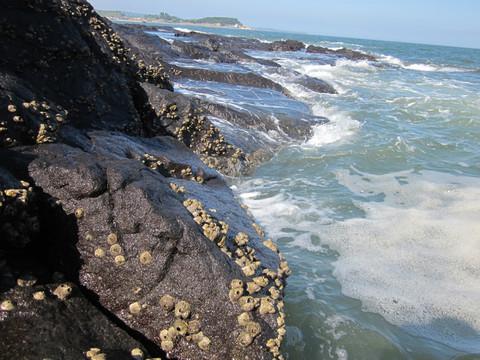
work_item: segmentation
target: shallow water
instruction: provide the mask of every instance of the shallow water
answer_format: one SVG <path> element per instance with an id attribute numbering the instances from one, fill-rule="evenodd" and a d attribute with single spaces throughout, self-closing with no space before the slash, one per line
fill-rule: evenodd
<path id="1" fill-rule="evenodd" d="M 270 90 L 252 90 L 228 85 L 187 81 L 175 85 L 178 91 L 259 113 L 327 116 L 332 122 L 315 128 L 312 137 L 303 144 L 283 148 L 249 178 L 231 179 L 232 187 L 284 253 L 294 273 L 289 278 L 286 296 L 287 338 L 282 350 L 286 359 L 478 359 L 480 351 L 480 77 L 480 50 L 271 32 L 207 29 L 220 34 L 253 37 L 268 41 L 291 38 L 310 44 L 338 49 L 344 47 L 372 53 L 379 59 L 378 63 L 337 60 L 318 54 L 253 52 L 249 55 L 277 61 L 285 68 L 327 81 L 338 91 L 336 95 L 314 93 L 298 84 L 290 72 L 277 73 L 265 66 L 248 64 L 234 65 L 248 71 L 255 71 L 283 85 L 295 96 L 294 101 Z M 221 68 L 226 66 L 200 62 L 191 66 Z"/>

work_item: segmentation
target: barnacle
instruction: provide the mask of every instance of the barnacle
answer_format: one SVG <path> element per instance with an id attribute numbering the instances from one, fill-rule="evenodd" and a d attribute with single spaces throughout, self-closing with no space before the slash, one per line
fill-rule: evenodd
<path id="1" fill-rule="evenodd" d="M 235 279 L 231 281 L 231 287 L 232 289 L 237 288 L 243 288 L 243 281 L 238 279 Z"/>
<path id="2" fill-rule="evenodd" d="M 165 340 L 161 342 L 161 346 L 162 350 L 167 351 L 167 352 L 173 350 L 174 346 L 174 344 L 172 340 Z"/>
<path id="3" fill-rule="evenodd" d="M 274 302 L 275 301 L 271 298 L 269 297 L 265 297 L 261 299 L 260 307 L 259 310 L 260 314 L 275 313 L 275 307 L 273 306 Z"/>
<path id="4" fill-rule="evenodd" d="M 248 333 L 244 331 L 242 331 L 237 338 L 237 342 L 240 346 L 244 347 L 248 347 L 251 344 L 253 340 L 252 336 Z"/>
<path id="5" fill-rule="evenodd" d="M 90 350 L 86 352 L 86 357 L 91 360 L 104 360 L 106 359 L 106 355 L 102 353 L 99 352 L 102 351 L 98 348 L 91 348 Z"/>
<path id="6" fill-rule="evenodd" d="M 239 303 L 243 311 L 251 311 L 254 309 L 255 305 L 255 300 L 250 296 L 243 296 L 239 298 Z"/>
<path id="7" fill-rule="evenodd" d="M 198 347 L 199 345 L 200 349 L 205 350 L 203 351 L 209 350 L 211 342 L 211 341 L 208 337 L 204 336 L 203 337 L 198 343 Z"/>
<path id="8" fill-rule="evenodd" d="M 269 339 L 266 344 L 267 347 L 272 348 L 276 346 L 276 342 L 275 339 Z"/>
<path id="9" fill-rule="evenodd" d="M 21 287 L 30 287 L 36 284 L 37 280 L 37 279 L 31 276 L 25 276 L 22 278 L 17 279 L 17 284 Z"/>
<path id="10" fill-rule="evenodd" d="M 142 252 L 140 256 L 140 262 L 145 265 L 147 265 L 151 263 L 152 259 L 152 255 L 147 251 L 143 252 Z"/>
<path id="11" fill-rule="evenodd" d="M 253 276 L 255 273 L 255 266 L 254 264 L 250 264 L 243 267 L 242 266 L 242 270 L 246 276 Z"/>
<path id="12" fill-rule="evenodd" d="M 117 235 L 113 233 L 112 233 L 107 236 L 107 242 L 109 245 L 113 245 L 117 243 Z"/>
<path id="13" fill-rule="evenodd" d="M 243 326 L 245 326 L 249 324 L 252 320 L 252 317 L 250 313 L 248 312 L 242 312 L 237 318 L 238 323 Z"/>
<path id="14" fill-rule="evenodd" d="M 175 306 L 175 302 L 173 297 L 169 295 L 163 295 L 159 302 L 161 307 L 165 310 L 167 311 L 171 311 L 174 307 Z"/>
<path id="15" fill-rule="evenodd" d="M 249 240 L 248 235 L 247 235 L 242 232 L 240 232 L 235 238 L 235 240 L 238 246 L 242 246 L 246 244 L 248 241 Z"/>
<path id="16" fill-rule="evenodd" d="M 248 282 L 247 285 L 247 290 L 249 294 L 253 294 L 257 292 L 261 289 L 259 285 L 258 285 L 254 282 Z"/>
<path id="17" fill-rule="evenodd" d="M 185 301 L 179 301 L 175 306 L 175 315 L 176 317 L 180 317 L 184 319 L 187 319 L 190 315 L 191 307 L 189 303 Z"/>
<path id="18" fill-rule="evenodd" d="M 36 300 L 40 301 L 45 299 L 46 296 L 44 291 L 38 291 L 33 294 L 33 298 Z"/>
<path id="19" fill-rule="evenodd" d="M 254 223 L 252 225 L 254 229 L 255 229 L 258 234 L 259 235 L 263 237 L 265 236 L 265 234 L 261 227 L 258 224 Z"/>
<path id="20" fill-rule="evenodd" d="M 62 284 L 56 288 L 53 293 L 55 295 L 59 298 L 59 299 L 64 300 L 70 295 L 72 291 L 72 287 L 67 284 Z"/>
<path id="21" fill-rule="evenodd" d="M 252 279 L 255 283 L 261 287 L 264 287 L 268 285 L 268 279 L 266 277 L 262 276 L 259 276 Z"/>
<path id="22" fill-rule="evenodd" d="M 197 333 L 201 330 L 201 326 L 200 321 L 196 320 L 193 320 L 188 323 L 188 332 L 189 334 L 193 334 Z"/>
<path id="23" fill-rule="evenodd" d="M 170 340 L 172 340 L 172 338 L 168 330 L 166 329 L 162 329 L 160 332 L 159 336 L 160 336 L 161 341 Z"/>
<path id="24" fill-rule="evenodd" d="M 179 319 L 175 320 L 175 321 L 173 326 L 178 334 L 183 336 L 186 335 L 186 334 L 188 330 L 188 324 L 184 321 Z"/>
<path id="25" fill-rule="evenodd" d="M 205 337 L 202 331 L 199 331 L 199 332 L 192 335 L 192 340 L 197 343 L 198 343 Z"/>
<path id="26" fill-rule="evenodd" d="M 99 258 L 103 258 L 105 254 L 103 249 L 99 248 L 97 248 L 94 253 L 95 257 Z"/>
<path id="27" fill-rule="evenodd" d="M 278 251 L 278 247 L 277 244 L 272 241 L 272 239 L 268 239 L 262 243 L 264 244 L 264 245 L 273 251 L 277 252 Z"/>
<path id="28" fill-rule="evenodd" d="M 131 350 L 131 355 L 134 360 L 143 360 L 144 358 L 144 354 L 142 350 L 138 348 L 136 348 Z"/>
<path id="29" fill-rule="evenodd" d="M 14 305 L 11 300 L 4 300 L 0 305 L 0 310 L 6 311 L 10 311 L 14 309 Z"/>
<path id="30" fill-rule="evenodd" d="M 280 296 L 280 292 L 276 287 L 272 286 L 269 290 L 270 296 L 274 299 L 278 299 Z"/>
<path id="31" fill-rule="evenodd" d="M 259 324 L 255 322 L 249 322 L 251 323 L 247 324 L 247 330 L 246 330 L 249 335 L 253 337 L 252 338 L 256 336 L 261 332 L 261 328 Z"/>
<path id="32" fill-rule="evenodd" d="M 229 291 L 229 297 L 232 302 L 237 302 L 243 294 L 244 293 L 243 288 L 234 288 Z"/>
<path id="33" fill-rule="evenodd" d="M 120 266 L 124 265 L 126 261 L 125 257 L 122 255 L 117 255 L 115 258 L 115 263 Z"/>
<path id="34" fill-rule="evenodd" d="M 116 256 L 121 255 L 122 251 L 123 251 L 121 246 L 118 244 L 113 244 L 110 248 L 110 252 L 112 256 Z"/>
<path id="35" fill-rule="evenodd" d="M 134 314 L 138 314 L 140 313 L 142 308 L 139 302 L 135 302 L 129 305 L 129 309 L 130 313 Z"/>
<path id="36" fill-rule="evenodd" d="M 75 215 L 77 219 L 80 219 L 84 217 L 84 210 L 81 208 L 80 208 L 75 211 Z"/>

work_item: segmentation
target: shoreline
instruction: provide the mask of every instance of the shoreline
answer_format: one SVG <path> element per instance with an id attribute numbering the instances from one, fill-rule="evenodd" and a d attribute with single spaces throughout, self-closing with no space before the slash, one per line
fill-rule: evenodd
<path id="1" fill-rule="evenodd" d="M 136 24 L 155 25 L 170 26 L 174 25 L 183 26 L 192 26 L 209 27 L 230 29 L 251 30 L 256 30 L 256 29 L 244 25 L 240 26 L 232 25 L 233 26 L 226 25 L 222 25 L 218 23 L 203 23 L 181 22 L 175 22 L 151 21 L 147 21 L 142 18 L 128 18 L 108 17 L 104 17 L 113 22 L 123 24 L 127 24 L 131 23 Z"/>

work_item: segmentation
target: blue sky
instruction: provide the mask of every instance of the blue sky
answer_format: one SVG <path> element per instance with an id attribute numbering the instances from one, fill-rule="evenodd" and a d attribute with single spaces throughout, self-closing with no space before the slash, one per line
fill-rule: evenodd
<path id="1" fill-rule="evenodd" d="M 407 0 L 397 1 L 375 0 L 364 1 L 360 0 L 246 0 L 239 1 L 207 0 L 89 0 L 96 9 L 107 10 L 121 10 L 133 12 L 154 14 L 164 12 L 183 18 L 199 18 L 209 16 L 218 16 L 235 17 L 248 26 L 258 28 L 268 28 L 313 34 L 411 42 L 480 48 L 480 0 Z"/>

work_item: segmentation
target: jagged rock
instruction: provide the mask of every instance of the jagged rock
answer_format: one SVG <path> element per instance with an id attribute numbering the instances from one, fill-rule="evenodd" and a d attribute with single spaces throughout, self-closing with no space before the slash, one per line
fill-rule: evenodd
<path id="1" fill-rule="evenodd" d="M 53 284 L 24 287 L 18 286 L 0 295 L 0 302 L 11 301 L 14 305 L 11 311 L 0 311 L 0 346 L 2 350 L 2 358 L 9 359 L 61 359 L 86 360 L 86 353 L 104 354 L 106 359 L 132 360 L 132 350 L 136 349 L 148 356 L 147 350 L 138 342 L 94 307 L 89 302 L 73 283 Z M 67 286 L 74 290 L 67 298 L 62 299 L 54 294 L 60 286 Z"/>
<path id="2" fill-rule="evenodd" d="M 181 72 L 176 78 L 186 78 L 204 81 L 211 81 L 254 87 L 271 89 L 279 92 L 287 96 L 291 97 L 291 94 L 281 85 L 271 80 L 253 73 L 251 72 L 244 73 L 230 72 L 227 73 L 213 70 L 189 68 L 185 68 L 174 66 L 173 68 Z"/>
<path id="3" fill-rule="evenodd" d="M 142 94 L 137 82 L 139 76 L 161 87 L 171 89 L 171 85 L 161 72 L 155 74 L 147 69 L 140 69 L 131 61 L 121 40 L 94 11 L 88 3 L 81 0 L 62 4 L 50 1 L 45 3 L 3 2 L 3 18 L 8 21 L 0 23 L 2 58 L 0 62 L 2 73 L 0 80 L 1 95 L 0 100 L 0 114 L 3 124 L 0 133 L 0 147 L 55 141 L 58 137 L 60 130 L 66 123 L 79 128 L 97 128 L 119 130 L 138 135 L 142 134 L 142 108 L 136 103 L 142 101 Z"/>
<path id="4" fill-rule="evenodd" d="M 350 60 L 357 61 L 363 60 L 372 61 L 377 61 L 374 56 L 357 51 L 352 50 L 344 48 L 340 49 L 334 50 L 319 46 L 309 45 L 306 50 L 306 51 L 310 53 L 331 54 L 341 58 L 346 58 Z"/>
<path id="5" fill-rule="evenodd" d="M 28 2 L 2 1 L 3 19 L 0 23 L 2 56 L 0 63 L 0 318 L 2 357 L 19 358 L 28 356 L 79 359 L 105 353 L 107 358 L 124 359 L 132 347 L 142 348 L 154 357 L 223 359 L 230 358 L 273 359 L 284 335 L 283 288 L 290 270 L 282 255 L 240 204 L 215 168 L 230 174 L 240 174 L 257 160 L 254 156 L 231 144 L 191 101 L 173 91 L 162 64 L 144 49 L 132 51 L 85 0 L 49 0 Z M 257 82 L 258 86 L 273 87 L 277 85 L 247 74 L 230 75 L 236 82 Z M 251 312 L 250 323 L 238 323 L 237 316 L 246 311 Z M 173 298 L 174 308 L 164 305 L 167 294 Z M 245 288 L 231 287 L 233 280 L 241 280 Z"/>
<path id="6" fill-rule="evenodd" d="M 261 332 L 250 346 L 245 348 L 234 341 L 243 328 L 236 321 L 243 309 L 229 300 L 230 282 L 235 279 L 241 279 L 246 283 L 256 276 L 262 276 L 264 270 L 270 274 L 268 285 L 254 296 L 259 299 L 269 295 L 268 288 L 277 286 L 273 280 L 279 278 L 282 284 L 284 275 L 278 254 L 265 246 L 263 236 L 221 178 L 178 142 L 169 138 L 142 139 L 111 132 L 88 132 L 94 150 L 87 152 L 61 144 L 48 144 L 34 148 L 26 148 L 12 153 L 6 167 L 10 173 L 18 174 L 25 170 L 16 168 L 28 161 L 28 174 L 40 198 L 57 199 L 53 205 L 64 219 L 62 226 L 74 231 L 62 231 L 58 229 L 42 228 L 38 237 L 42 241 L 36 252 L 40 258 L 44 255 L 58 259 L 51 264 L 56 271 L 67 274 L 95 295 L 102 307 L 153 343 L 161 345 L 160 331 L 174 326 L 175 314 L 163 311 L 159 300 L 166 295 L 172 296 L 176 302 L 187 301 L 191 308 L 191 314 L 185 315 L 186 321 L 199 320 L 203 333 L 211 342 L 206 350 L 198 347 L 195 341 L 182 336 L 173 339 L 174 347 L 166 351 L 176 358 L 197 358 L 224 359 L 233 355 L 261 359 L 272 357 L 263 347 L 269 338 L 275 338 L 280 307 L 279 300 L 272 300 L 275 314 L 252 312 L 255 321 L 261 325 Z M 239 233 L 246 234 L 249 247 L 237 245 L 236 237 Z M 237 250 L 254 255 L 253 260 L 240 256 Z M 49 201 L 38 200 L 40 207 L 47 208 Z M 69 259 L 78 252 L 78 259 Z"/>
<path id="7" fill-rule="evenodd" d="M 305 46 L 302 42 L 295 40 L 294 40 L 288 39 L 290 40 L 280 41 L 275 41 L 271 43 L 270 48 L 271 51 L 278 51 L 276 52 L 285 51 L 298 51 L 302 50 L 306 47 Z"/>
<path id="8" fill-rule="evenodd" d="M 216 40 L 212 38 L 210 38 L 200 43 L 202 45 L 209 50 L 215 52 L 219 51 L 221 44 Z"/>

